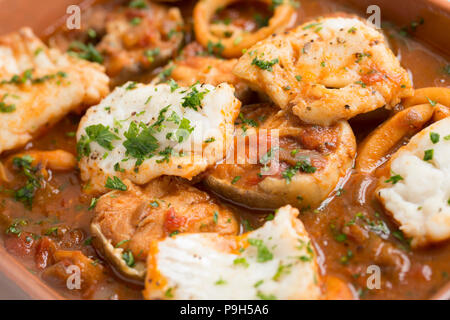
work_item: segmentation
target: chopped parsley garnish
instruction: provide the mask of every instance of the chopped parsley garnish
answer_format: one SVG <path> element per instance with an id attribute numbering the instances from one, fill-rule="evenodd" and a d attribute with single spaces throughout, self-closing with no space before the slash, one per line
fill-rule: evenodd
<path id="1" fill-rule="evenodd" d="M 366 84 L 364 82 L 360 81 L 356 81 L 355 84 L 357 84 L 361 85 L 362 88 L 366 88 Z"/>
<path id="2" fill-rule="evenodd" d="M 244 117 L 243 113 L 239 113 L 239 119 L 243 122 L 241 123 L 247 124 L 253 127 L 258 127 L 258 123 L 255 120 L 246 118 Z"/>
<path id="3" fill-rule="evenodd" d="M 127 186 L 123 183 L 121 179 L 116 176 L 114 176 L 112 180 L 111 177 L 108 177 L 105 185 L 106 188 L 111 189 L 123 191 L 125 191 L 127 190 Z"/>
<path id="4" fill-rule="evenodd" d="M 437 102 L 433 100 L 432 100 L 428 97 L 426 97 L 426 98 L 430 104 L 430 105 L 434 107 L 435 105 L 436 107 Z"/>
<path id="5" fill-rule="evenodd" d="M 254 230 L 253 229 L 253 228 L 250 224 L 250 223 L 247 219 L 243 219 L 245 220 L 242 220 L 242 224 L 244 228 L 244 230 L 245 232 L 250 231 Z"/>
<path id="6" fill-rule="evenodd" d="M 263 263 L 265 262 L 273 259 L 273 255 L 261 239 L 249 239 L 247 240 L 249 244 L 256 247 L 257 249 L 257 262 Z"/>
<path id="7" fill-rule="evenodd" d="M 275 274 L 272 278 L 272 280 L 277 281 L 280 279 L 283 274 L 288 274 L 290 273 L 290 269 L 292 265 L 291 264 L 287 265 L 283 265 L 280 261 L 280 263 Z"/>
<path id="8" fill-rule="evenodd" d="M 227 284 L 227 281 L 226 281 L 221 278 L 215 282 L 215 285 L 223 285 Z"/>
<path id="9" fill-rule="evenodd" d="M 369 53 L 357 53 L 355 54 L 356 58 L 355 62 L 357 63 L 361 62 L 364 57 L 369 57 L 372 55 Z"/>
<path id="10" fill-rule="evenodd" d="M 396 238 L 401 242 L 401 244 L 400 246 L 403 250 L 408 251 L 410 250 L 410 244 L 412 239 L 410 237 L 409 239 L 405 238 L 404 233 L 403 234 L 402 230 L 397 230 L 392 232 L 392 235 Z"/>
<path id="11" fill-rule="evenodd" d="M 90 204 L 88 208 L 88 210 L 93 210 L 95 207 L 98 201 L 98 198 L 93 197 L 91 200 Z"/>
<path id="12" fill-rule="evenodd" d="M 267 153 L 260 157 L 259 161 L 266 169 L 268 163 L 272 160 L 275 155 L 275 152 L 280 148 L 276 147 L 273 147 L 269 149 Z"/>
<path id="13" fill-rule="evenodd" d="M 109 127 L 102 124 L 98 124 L 96 125 L 92 125 L 85 128 L 86 135 L 82 135 L 80 139 L 77 144 L 77 152 L 79 160 L 83 156 L 89 156 L 91 151 L 90 144 L 92 142 L 97 142 L 99 145 L 108 150 L 113 150 L 113 146 L 111 142 L 115 140 L 119 139 L 119 137 L 110 131 Z"/>
<path id="14" fill-rule="evenodd" d="M 87 246 L 92 244 L 93 239 L 92 237 L 88 237 L 90 238 L 85 239 L 83 243 L 84 246 Z"/>
<path id="15" fill-rule="evenodd" d="M 274 214 L 270 213 L 271 214 L 267 215 L 265 219 L 266 221 L 270 221 L 274 219 Z"/>
<path id="16" fill-rule="evenodd" d="M 299 75 L 296 75 L 295 77 L 297 81 L 301 81 L 302 79 L 303 78 Z"/>
<path id="17" fill-rule="evenodd" d="M 143 0 L 133 0 L 129 3 L 129 7 L 131 8 L 144 9 L 148 7 L 146 2 Z"/>
<path id="18" fill-rule="evenodd" d="M 272 10 L 273 10 L 277 7 L 283 4 L 284 0 L 272 0 L 272 2 L 270 8 Z"/>
<path id="19" fill-rule="evenodd" d="M 137 83 L 133 81 L 129 82 L 127 86 L 126 85 L 125 90 L 132 90 L 136 88 L 137 87 Z"/>
<path id="20" fill-rule="evenodd" d="M 342 233 L 335 235 L 335 240 L 339 242 L 345 242 L 347 239 L 347 235 Z"/>
<path id="21" fill-rule="evenodd" d="M 82 59 L 90 61 L 99 63 L 103 63 L 104 59 L 102 56 L 91 43 L 85 44 L 79 41 L 75 41 L 70 44 L 68 52 L 69 54 L 74 55 Z"/>
<path id="22" fill-rule="evenodd" d="M 172 292 L 173 288 L 171 287 L 167 289 L 165 293 L 165 296 L 168 298 L 173 298 L 173 294 Z"/>
<path id="23" fill-rule="evenodd" d="M 207 143 L 211 143 L 215 141 L 215 138 L 213 137 L 211 137 L 207 139 L 203 142 Z"/>
<path id="24" fill-rule="evenodd" d="M 282 177 L 285 178 L 287 183 L 291 183 L 289 182 L 291 181 L 293 176 L 300 170 L 301 172 L 308 173 L 312 173 L 316 172 L 317 168 L 311 165 L 309 158 L 304 160 L 301 160 L 297 162 L 295 166 L 292 166 L 288 168 L 284 171 L 282 173 Z"/>
<path id="25" fill-rule="evenodd" d="M 122 258 L 125 262 L 127 266 L 132 267 L 136 266 L 135 265 L 135 260 L 133 254 L 130 250 L 128 250 L 124 252 L 123 251 Z"/>
<path id="26" fill-rule="evenodd" d="M 449 141 L 450 141 L 450 135 L 448 135 L 444 137 L 444 140 Z"/>
<path id="27" fill-rule="evenodd" d="M 154 48 L 156 49 L 149 49 L 144 51 L 144 56 L 147 57 L 147 58 L 149 62 L 154 62 L 155 59 L 154 58 L 160 54 L 160 49 L 158 48 Z"/>
<path id="28" fill-rule="evenodd" d="M 384 182 L 389 183 L 395 184 L 400 181 L 405 179 L 400 175 L 396 174 L 397 175 L 392 175 L 392 176 Z"/>
<path id="29" fill-rule="evenodd" d="M 154 207 L 155 208 L 159 207 L 159 205 L 158 201 L 155 200 L 155 201 L 150 202 L 150 206 Z"/>
<path id="30" fill-rule="evenodd" d="M 69 137 L 75 137 L 76 133 L 77 132 L 71 131 L 70 132 L 66 132 L 66 136 Z"/>
<path id="31" fill-rule="evenodd" d="M 10 113 L 15 111 L 16 109 L 16 108 L 15 104 L 8 104 L 5 102 L 6 96 L 7 98 L 9 94 L 7 93 L 5 93 L 0 100 L 0 113 Z M 13 95 L 14 97 L 19 98 L 18 96 Z"/>
<path id="32" fill-rule="evenodd" d="M 172 66 L 165 69 L 157 75 L 161 81 L 164 81 L 169 78 L 172 73 L 172 72 L 175 67 L 173 66 Z"/>
<path id="33" fill-rule="evenodd" d="M 434 151 L 434 149 L 427 149 L 429 150 L 425 150 L 424 155 L 424 156 L 423 160 L 425 161 L 429 161 L 433 159 Z"/>
<path id="34" fill-rule="evenodd" d="M 137 159 L 136 165 L 140 165 L 145 159 L 154 156 L 154 152 L 159 146 L 157 139 L 153 135 L 153 130 L 145 125 L 146 124 L 140 121 L 139 125 L 134 122 L 131 122 L 128 131 L 123 134 L 128 139 L 122 144 L 126 149 L 126 155 L 129 155 Z"/>
<path id="35" fill-rule="evenodd" d="M 198 111 L 198 106 L 199 108 L 204 97 L 209 91 L 210 90 L 206 90 L 201 92 L 195 87 L 193 87 L 191 91 L 185 96 L 183 98 L 182 106 L 186 108 L 190 108 L 196 111 Z"/>
<path id="36" fill-rule="evenodd" d="M 253 17 L 258 28 L 261 28 L 267 26 L 269 22 L 269 17 L 264 17 L 260 14 L 255 14 Z"/>
<path id="37" fill-rule="evenodd" d="M 261 60 L 256 57 L 252 60 L 251 65 L 254 65 L 263 70 L 265 70 L 270 72 L 274 71 L 273 70 L 272 66 L 280 62 L 278 58 L 276 58 L 270 61 Z"/>
<path id="38" fill-rule="evenodd" d="M 231 184 L 234 184 L 238 182 L 241 178 L 241 176 L 236 176 L 232 179 Z"/>
<path id="39" fill-rule="evenodd" d="M 14 196 L 16 201 L 23 203 L 26 208 L 31 209 L 34 196 L 35 192 L 39 189 L 41 185 L 41 181 L 42 177 L 37 175 L 39 168 L 37 167 L 32 167 L 33 158 L 26 155 L 22 157 L 15 157 L 13 160 L 13 164 L 16 169 L 21 170 L 24 176 L 28 178 L 25 185 L 14 192 Z"/>
<path id="40" fill-rule="evenodd" d="M 119 172 L 123 172 L 126 170 L 120 167 L 120 163 L 118 162 L 114 164 L 114 171 Z"/>
<path id="41" fill-rule="evenodd" d="M 219 215 L 218 211 L 214 211 L 213 218 L 214 223 L 216 224 L 218 223 L 218 219 Z"/>
<path id="42" fill-rule="evenodd" d="M 173 152 L 173 148 L 171 147 L 166 147 L 166 148 L 158 153 L 159 156 L 162 156 L 162 158 L 155 161 L 158 163 L 165 163 L 163 162 L 169 163 L 170 159 L 170 155 L 171 156 Z"/>
<path id="43" fill-rule="evenodd" d="M 28 224 L 26 220 L 22 219 L 18 219 L 14 221 L 5 231 L 6 234 L 13 234 L 17 236 L 19 238 L 22 232 L 20 225 L 21 226 L 25 226 Z"/>
<path id="44" fill-rule="evenodd" d="M 120 247 L 124 244 L 130 241 L 130 239 L 125 239 L 121 241 L 115 245 L 115 248 L 119 248 Z"/>
<path id="45" fill-rule="evenodd" d="M 96 142 L 101 146 L 108 150 L 113 150 L 112 141 L 120 138 L 109 130 L 109 127 L 106 127 L 102 124 L 98 124 L 96 125 L 92 125 L 85 128 L 86 133 L 90 141 L 94 141 Z"/>
<path id="46" fill-rule="evenodd" d="M 207 46 L 207 52 L 211 55 L 218 55 L 219 57 L 221 56 L 223 51 L 225 48 L 221 42 L 214 43 L 210 41 L 208 41 Z"/>
<path id="47" fill-rule="evenodd" d="M 52 227 L 46 230 L 44 234 L 48 236 L 57 236 L 58 234 L 58 227 L 56 226 L 54 227 Z"/>
<path id="48" fill-rule="evenodd" d="M 162 124 L 165 120 L 165 114 L 168 110 L 171 105 L 170 104 L 163 108 L 159 111 L 157 120 L 150 126 L 151 129 L 155 129 L 156 131 L 160 132 L 163 126 L 162 125 Z"/>
<path id="49" fill-rule="evenodd" d="M 276 296 L 272 294 L 265 294 L 259 291 L 257 293 L 257 297 L 261 299 L 262 300 L 277 300 Z"/>
<path id="50" fill-rule="evenodd" d="M 28 81 L 29 81 L 33 84 L 37 84 L 45 82 L 45 81 L 53 79 L 57 77 L 63 78 L 67 77 L 67 73 L 62 71 L 59 71 L 55 74 L 50 74 L 42 76 L 43 77 L 33 78 L 32 72 L 33 74 L 33 69 L 27 69 L 21 74 L 23 75 L 13 75 L 10 80 L 1 80 L 0 84 L 12 84 L 19 85 L 24 84 Z"/>
<path id="51" fill-rule="evenodd" d="M 440 139 L 440 135 L 439 134 L 434 132 L 430 132 L 430 139 L 434 145 L 435 144 L 438 143 Z"/>
<path id="52" fill-rule="evenodd" d="M 181 120 L 180 116 L 178 116 L 178 114 L 173 111 L 171 115 L 166 119 L 166 121 L 172 122 L 176 124 L 180 124 Z"/>
<path id="53" fill-rule="evenodd" d="M 175 90 L 179 88 L 178 84 L 177 83 L 177 82 L 172 79 L 170 79 L 168 83 L 170 87 L 171 91 L 172 92 L 176 91 Z"/>
<path id="54" fill-rule="evenodd" d="M 175 134 L 178 142 L 179 143 L 183 142 L 193 131 L 195 128 L 190 125 L 190 123 L 189 119 L 185 118 L 182 118 L 182 119 L 179 126 Z"/>
<path id="55" fill-rule="evenodd" d="M 235 265 L 239 265 L 245 267 L 245 268 L 249 267 L 249 264 L 246 259 L 247 258 L 241 257 L 234 259 L 233 264 Z"/>
<path id="56" fill-rule="evenodd" d="M 44 48 L 41 47 L 37 48 L 34 52 L 34 56 L 36 56 L 40 54 L 42 51 L 43 53 L 43 49 Z"/>
<path id="57" fill-rule="evenodd" d="M 347 253 L 343 256 L 340 258 L 340 263 L 344 265 L 347 265 L 349 262 L 353 257 L 354 256 L 352 251 L 351 250 L 347 250 Z"/>
<path id="58" fill-rule="evenodd" d="M 97 33 L 94 29 L 90 28 L 87 31 L 88 36 L 92 39 L 95 39 L 97 37 Z"/>
<path id="59" fill-rule="evenodd" d="M 450 64 L 447 64 L 447 65 L 443 67 L 443 72 L 447 74 L 448 75 L 450 75 Z"/>
<path id="60" fill-rule="evenodd" d="M 306 30 L 311 28 L 316 27 L 322 24 L 320 23 L 312 23 L 310 24 L 306 25 L 308 26 L 303 27 L 303 30 Z"/>
<path id="61" fill-rule="evenodd" d="M 180 231 L 178 230 L 176 230 L 172 232 L 169 234 L 169 238 L 170 237 L 174 236 L 180 233 Z"/>
<path id="62" fill-rule="evenodd" d="M 130 22 L 131 25 L 135 26 L 139 25 L 142 21 L 142 19 L 138 17 L 135 17 L 131 19 Z"/>

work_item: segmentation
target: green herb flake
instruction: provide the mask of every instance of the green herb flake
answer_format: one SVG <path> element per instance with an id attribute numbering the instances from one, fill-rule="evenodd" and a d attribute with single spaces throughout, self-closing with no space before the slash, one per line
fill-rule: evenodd
<path id="1" fill-rule="evenodd" d="M 91 61 L 92 62 L 103 63 L 104 59 L 102 56 L 93 45 L 94 44 L 88 43 L 87 45 L 79 41 L 73 41 L 69 46 L 68 54 L 69 52 L 69 54 L 85 60 Z"/>
<path id="2" fill-rule="evenodd" d="M 116 190 L 125 191 L 128 189 L 126 185 L 123 183 L 121 179 L 116 176 L 112 177 L 114 178 L 112 180 L 111 177 L 108 176 L 105 186 L 106 188 Z"/>
<path id="3" fill-rule="evenodd" d="M 402 180 L 404 180 L 404 179 L 401 175 L 395 174 L 397 175 L 392 175 L 389 179 L 385 180 L 385 183 L 390 183 L 395 184 Z"/>
<path id="4" fill-rule="evenodd" d="M 88 208 L 89 211 L 93 210 L 95 207 L 98 201 L 98 198 L 93 197 L 91 200 L 90 204 Z"/>
<path id="5" fill-rule="evenodd" d="M 139 25 L 142 21 L 142 19 L 138 17 L 135 17 L 131 19 L 130 22 L 131 25 L 135 26 Z"/>
<path id="6" fill-rule="evenodd" d="M 134 267 L 135 265 L 135 261 L 133 253 L 129 250 L 125 250 L 122 255 L 122 259 L 125 261 L 126 265 L 130 267 Z"/>
<path id="7" fill-rule="evenodd" d="M 236 184 L 241 178 L 241 176 L 236 176 L 232 179 L 231 184 Z"/>
<path id="8" fill-rule="evenodd" d="M 236 265 L 242 266 L 246 268 L 249 267 L 249 264 L 246 259 L 247 258 L 241 257 L 234 259 L 233 264 Z"/>
<path id="9" fill-rule="evenodd" d="M 429 161 L 433 159 L 434 151 L 434 149 L 429 149 L 424 151 L 424 155 L 423 160 L 425 161 Z"/>
<path id="10" fill-rule="evenodd" d="M 273 259 L 273 255 L 261 239 L 247 239 L 248 243 L 253 246 L 257 248 L 257 262 L 263 263 L 265 262 Z"/>
<path id="11" fill-rule="evenodd" d="M 119 248 L 120 247 L 124 244 L 130 241 L 130 239 L 125 239 L 119 242 L 115 245 L 115 248 Z"/>
<path id="12" fill-rule="evenodd" d="M 430 105 L 434 107 L 435 105 L 436 107 L 437 102 L 432 100 L 428 97 L 426 97 L 426 98 L 430 104 Z"/>
<path id="13" fill-rule="evenodd" d="M 215 282 L 215 285 L 223 285 L 227 284 L 227 281 L 226 281 L 221 278 Z"/>
<path id="14" fill-rule="evenodd" d="M 430 132 L 430 139 L 434 145 L 435 144 L 438 143 L 440 139 L 440 135 L 439 134 L 434 132 Z"/>
<path id="15" fill-rule="evenodd" d="M 183 98 L 182 106 L 186 108 L 190 108 L 196 111 L 198 111 L 198 107 L 201 107 L 201 103 L 204 97 L 209 91 L 210 90 L 206 90 L 201 92 L 195 87 L 193 87 L 191 91 L 185 96 Z"/>
<path id="16" fill-rule="evenodd" d="M 251 65 L 254 65 L 259 68 L 263 70 L 265 70 L 270 72 L 274 71 L 273 70 L 272 66 L 280 62 L 278 58 L 276 58 L 270 61 L 264 61 L 266 60 L 259 59 L 256 57 L 252 60 Z"/>
<path id="17" fill-rule="evenodd" d="M 143 0 L 133 0 L 129 3 L 129 7 L 132 8 L 140 9 L 144 9 L 148 7 L 147 3 Z"/>

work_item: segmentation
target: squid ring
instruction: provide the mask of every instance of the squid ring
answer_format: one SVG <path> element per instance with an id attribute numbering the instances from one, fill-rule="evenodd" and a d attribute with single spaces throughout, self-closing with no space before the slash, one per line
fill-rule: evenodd
<path id="1" fill-rule="evenodd" d="M 230 159 L 235 161 L 226 161 L 208 172 L 205 176 L 203 181 L 212 190 L 222 196 L 235 202 L 249 207 L 262 209 L 275 208 L 288 204 L 301 208 L 316 207 L 330 194 L 347 171 L 352 166 L 356 148 L 356 141 L 352 130 L 347 121 L 340 121 L 332 127 L 324 127 L 305 125 L 293 115 L 284 111 L 280 111 L 272 104 L 256 104 L 244 107 L 241 111 L 247 122 L 238 126 L 236 133 L 236 146 L 241 141 L 246 141 L 245 149 L 247 158 L 241 161 L 238 148 L 232 151 Z M 305 163 L 314 166 L 313 171 L 293 169 L 300 164 L 302 159 L 307 159 Z M 260 175 L 264 167 L 272 158 L 271 167 L 273 171 L 264 177 Z M 252 145 L 250 141 L 252 136 L 257 143 L 268 144 L 267 150 L 261 150 L 259 146 Z M 248 161 L 251 157 L 251 150 L 256 150 L 257 161 Z M 273 129 L 277 130 L 278 141 L 272 141 Z M 255 121 L 252 128 L 243 129 L 247 124 L 251 126 L 251 120 Z M 267 135 L 259 130 L 267 130 Z"/>
<path id="2" fill-rule="evenodd" d="M 368 173 L 372 172 L 387 160 L 386 156 L 393 147 L 400 142 L 403 137 L 414 135 L 422 129 L 430 120 L 434 122 L 438 121 L 446 117 L 450 116 L 450 109 L 438 103 L 433 106 L 428 102 L 410 107 L 398 113 L 383 123 L 364 139 L 358 148 L 358 156 L 356 160 L 356 169 L 361 172 Z M 431 93 L 427 90 L 427 95 Z M 414 97 L 418 98 L 419 94 Z M 441 97 L 445 97 L 444 93 Z"/>
<path id="3" fill-rule="evenodd" d="M 212 32 L 211 28 L 210 21 L 217 9 L 222 8 L 239 1 L 240 0 L 205 0 L 197 2 L 193 12 L 194 22 L 194 28 L 197 40 L 205 49 L 209 43 L 216 44 L 220 43 L 223 47 L 222 55 L 227 58 L 238 57 L 242 55 L 242 50 L 250 47 L 257 42 L 269 36 L 274 33 L 284 30 L 292 20 L 295 13 L 295 8 L 286 1 L 279 5 L 274 9 L 274 13 L 267 26 L 260 29 L 253 33 L 233 32 L 232 36 L 228 38 L 223 37 L 219 37 Z M 273 0 L 257 0 L 271 5 Z"/>
<path id="4" fill-rule="evenodd" d="M 416 105 L 427 103 L 439 103 L 445 106 L 450 108 L 450 89 L 441 87 L 428 87 L 414 90 L 414 95 L 403 100 L 402 104 L 406 108 Z"/>
<path id="5" fill-rule="evenodd" d="M 71 153 L 67 151 L 60 149 L 56 150 L 47 151 L 39 150 L 32 150 L 13 155 L 13 156 L 8 159 L 11 160 L 16 157 L 30 156 L 33 160 L 32 165 L 42 164 L 43 168 L 47 168 L 52 170 L 61 171 L 71 170 L 75 168 L 77 163 L 75 156 Z"/>

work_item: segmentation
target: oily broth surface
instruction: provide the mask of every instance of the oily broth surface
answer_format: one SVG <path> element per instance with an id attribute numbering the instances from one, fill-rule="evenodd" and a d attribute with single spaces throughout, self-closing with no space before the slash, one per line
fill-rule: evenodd
<path id="1" fill-rule="evenodd" d="M 375 198 L 373 193 L 376 182 L 375 177 L 352 172 L 344 186 L 322 210 L 304 210 L 300 216 L 312 238 L 318 251 L 321 270 L 326 274 L 336 276 L 346 281 L 362 299 L 401 299 L 427 299 L 449 279 L 450 242 L 429 248 L 411 251 L 405 242 L 392 235 L 397 229 Z M 51 172 L 50 187 L 44 192 L 38 192 L 32 211 L 26 209 L 6 193 L 0 192 L 0 222 L 3 229 L 7 227 L 6 221 L 25 217 L 29 221 L 26 230 L 42 236 L 52 227 L 66 228 L 76 235 L 76 239 L 64 242 L 64 249 L 80 251 L 105 267 L 105 277 L 96 290 L 88 295 L 53 285 L 63 295 L 69 298 L 132 299 L 141 298 L 141 287 L 123 280 L 98 255 L 92 246 L 84 241 L 90 237 L 89 224 L 93 213 L 88 208 L 92 198 L 83 193 L 78 169 L 68 172 Z M 395 54 L 400 58 L 403 66 L 410 71 L 416 88 L 431 86 L 450 87 L 450 77 L 442 71 L 449 60 L 414 40 L 401 35 L 396 28 L 389 26 L 385 30 Z M 75 131 L 80 117 L 68 116 L 54 127 L 27 145 L 24 149 L 40 149 L 44 150 L 61 149 L 75 153 L 76 142 L 71 133 Z M 318 16 L 338 12 L 352 12 L 349 8 L 340 6 L 331 1 L 302 0 L 296 25 Z M 230 204 L 236 210 L 241 222 L 241 232 L 262 225 L 270 212 L 257 211 Z M 381 289 L 366 290 L 367 267 L 374 264 L 381 267 Z M 359 141 L 388 115 L 382 114 L 371 121 L 369 126 L 358 121 L 350 122 Z M 28 254 L 15 256 L 33 273 L 41 275 L 42 271 L 37 268 L 33 251 Z M 377 223 L 383 222 L 390 232 L 384 240 L 369 229 L 367 221 Z M 183 10 L 186 21 L 190 21 L 192 3 L 187 3 Z M 236 17 L 236 5 L 230 11 L 221 13 L 218 18 Z M 18 187 L 23 185 L 24 179 L 18 173 L 10 185 Z M 243 21 L 251 19 L 252 10 L 246 10 L 241 17 Z M 9 152 L 1 156 L 2 162 L 13 153 Z M 348 230 L 353 220 L 358 227 Z M 361 240 L 361 234 L 368 234 L 368 239 Z M 341 233 L 346 235 L 346 240 L 342 241 Z M 192 39 L 192 35 L 187 34 L 186 40 Z M 2 231 L 2 242 L 7 238 Z M 204 186 L 198 185 L 201 189 L 208 191 Z M 356 218 L 363 213 L 364 219 Z"/>

